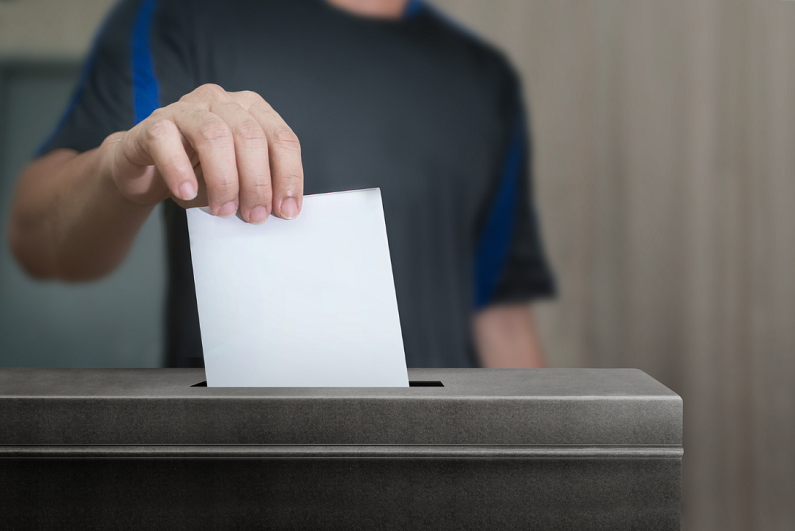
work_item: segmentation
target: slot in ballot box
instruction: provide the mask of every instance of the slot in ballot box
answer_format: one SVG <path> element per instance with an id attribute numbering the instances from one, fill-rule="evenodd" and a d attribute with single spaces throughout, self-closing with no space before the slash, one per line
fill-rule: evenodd
<path id="1" fill-rule="evenodd" d="M 0 512 L 3 529 L 315 529 L 630 530 L 679 530 L 682 444 L 682 399 L 639 370 L 557 369 L 409 369 L 409 380 L 426 383 L 406 388 L 211 388 L 195 386 L 206 378 L 202 369 L 0 369 Z"/>

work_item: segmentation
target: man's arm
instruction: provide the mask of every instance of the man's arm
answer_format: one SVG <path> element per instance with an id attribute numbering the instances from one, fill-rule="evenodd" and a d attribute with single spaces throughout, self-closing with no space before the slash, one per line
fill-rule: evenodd
<path id="1" fill-rule="evenodd" d="M 523 303 L 519 304 L 492 306 L 478 312 L 473 317 L 473 326 L 476 345 L 482 368 L 535 368 L 546 367 L 546 363 L 537 333 L 530 306 Z"/>
<path id="2" fill-rule="evenodd" d="M 9 238 L 12 250 L 17 259 L 30 275 L 39 278 L 58 278 L 64 280 L 85 280 L 98 277 L 114 269 L 126 255 L 135 236 L 155 205 L 138 205 L 123 197 L 111 180 L 106 164 L 108 145 L 116 139 L 109 138 L 101 147 L 82 154 L 72 150 L 62 149 L 56 150 L 31 163 L 21 175 L 13 206 Z"/>
<path id="3" fill-rule="evenodd" d="M 303 193 L 303 172 L 298 139 L 277 113 L 259 95 L 249 92 L 229 93 L 217 86 L 205 85 L 165 108 L 159 109 L 128 132 L 113 133 L 96 149 L 80 154 L 71 150 L 57 150 L 31 163 L 22 174 L 13 205 L 9 236 L 13 253 L 28 272 L 36 277 L 81 280 L 96 278 L 113 270 L 123 259 L 142 224 L 157 203 L 172 197 L 182 207 L 209 206 L 212 213 L 219 216 L 239 215 L 245 222 L 262 223 L 272 213 L 291 220 L 300 211 Z"/>

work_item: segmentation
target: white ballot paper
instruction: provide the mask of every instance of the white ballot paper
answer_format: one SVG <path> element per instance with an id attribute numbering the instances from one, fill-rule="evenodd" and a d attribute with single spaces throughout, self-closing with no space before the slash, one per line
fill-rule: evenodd
<path id="1" fill-rule="evenodd" d="M 408 387 L 408 379 L 380 190 L 364 190 L 304 196 L 301 214 L 289 221 L 272 216 L 263 225 L 251 225 L 235 217 L 222 219 L 197 208 L 187 210 L 189 235 L 208 387 Z"/>

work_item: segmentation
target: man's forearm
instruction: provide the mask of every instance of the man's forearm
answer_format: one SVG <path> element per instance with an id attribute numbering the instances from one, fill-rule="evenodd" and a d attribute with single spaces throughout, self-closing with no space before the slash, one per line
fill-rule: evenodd
<path id="1" fill-rule="evenodd" d="M 97 149 L 81 154 L 71 150 L 57 150 L 31 163 L 21 176 L 12 211 L 9 238 L 13 253 L 28 273 L 39 278 L 56 278 L 64 280 L 85 280 L 97 278 L 113 270 L 126 255 L 139 229 L 153 209 L 153 205 L 138 205 L 123 197 L 110 176 L 106 154 L 114 141 L 112 137 Z"/>
<path id="2" fill-rule="evenodd" d="M 475 314 L 473 325 L 476 345 L 481 364 L 485 368 L 528 368 L 545 367 L 546 363 L 533 319 L 531 310 L 528 304 L 518 304 L 514 305 L 503 305 L 487 308 Z"/>

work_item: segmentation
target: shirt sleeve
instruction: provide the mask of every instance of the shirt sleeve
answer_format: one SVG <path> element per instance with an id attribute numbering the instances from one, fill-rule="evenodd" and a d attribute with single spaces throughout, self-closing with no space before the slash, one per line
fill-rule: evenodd
<path id="1" fill-rule="evenodd" d="M 170 86 L 177 82 L 184 84 L 191 77 L 185 74 L 189 68 L 185 59 L 183 37 L 174 3 L 167 0 L 123 0 L 111 10 L 96 36 L 73 97 L 60 122 L 38 151 L 38 157 L 61 147 L 84 152 L 99 146 L 106 137 L 115 132 L 128 130 L 162 104 L 159 90 L 162 84 Z"/>
<path id="2" fill-rule="evenodd" d="M 545 255 L 541 236 L 538 216 L 534 204 L 532 181 L 532 157 L 529 130 L 522 101 L 520 83 L 512 72 L 501 105 L 506 140 L 499 166 L 495 170 L 490 194 L 487 198 L 476 234 L 474 265 L 474 301 L 476 311 L 495 304 L 520 302 L 555 296 L 556 288 L 555 279 Z"/>

